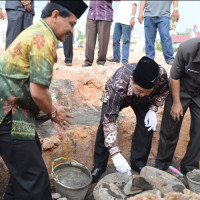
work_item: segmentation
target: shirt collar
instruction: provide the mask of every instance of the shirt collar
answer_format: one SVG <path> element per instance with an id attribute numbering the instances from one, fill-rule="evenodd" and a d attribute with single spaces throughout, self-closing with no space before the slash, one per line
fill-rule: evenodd
<path id="1" fill-rule="evenodd" d="M 40 20 L 45 27 L 50 31 L 57 44 L 58 47 L 58 40 L 55 35 L 51 28 L 50 27 L 46 22 L 44 19 L 40 19 Z"/>

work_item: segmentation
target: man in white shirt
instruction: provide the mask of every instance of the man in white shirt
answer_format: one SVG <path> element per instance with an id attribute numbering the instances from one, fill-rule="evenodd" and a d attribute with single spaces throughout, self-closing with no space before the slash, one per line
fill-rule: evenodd
<path id="1" fill-rule="evenodd" d="M 114 28 L 113 39 L 113 58 L 109 59 L 107 59 L 107 61 L 120 63 L 119 62 L 121 61 L 120 45 L 120 41 L 122 34 L 123 36 L 122 55 L 122 64 L 124 64 L 128 63 L 129 54 L 130 44 L 130 40 L 131 32 L 135 23 L 135 15 L 137 6 L 137 2 L 135 1 L 120 1 L 119 4 L 118 9 L 115 26 Z"/>

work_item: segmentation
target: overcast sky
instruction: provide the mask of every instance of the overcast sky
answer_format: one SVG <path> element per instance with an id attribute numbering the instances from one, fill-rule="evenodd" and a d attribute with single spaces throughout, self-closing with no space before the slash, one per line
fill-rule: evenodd
<path id="1" fill-rule="evenodd" d="M 194 25 L 195 24 L 196 24 L 200 31 L 200 1 L 179 1 L 179 7 L 180 19 L 178 23 L 177 24 L 177 28 L 175 31 L 171 31 L 171 34 L 175 34 L 177 32 L 184 32 L 186 28 L 188 28 L 193 29 Z M 144 36 L 144 25 L 139 24 L 138 19 L 137 21 L 139 8 L 140 1 L 138 1 L 138 4 L 136 16 L 136 23 L 134 29 L 134 34 Z M 36 14 L 34 18 L 34 22 L 39 20 L 40 19 L 41 11 L 45 5 L 46 5 L 47 1 L 35 1 Z M 87 10 L 83 16 L 79 19 L 77 25 L 79 29 L 83 32 L 85 31 L 87 14 L 88 12 L 88 8 Z M 114 17 L 113 18 L 115 21 L 115 17 L 117 12 L 118 5 L 118 2 L 113 2 Z M 1 3 L 3 10 L 5 6 L 5 1 L 0 1 L 0 5 Z M 111 36 L 113 33 L 114 21 L 113 21 L 111 31 Z M 85 1 L 88 5 L 89 5 L 89 1 Z"/>

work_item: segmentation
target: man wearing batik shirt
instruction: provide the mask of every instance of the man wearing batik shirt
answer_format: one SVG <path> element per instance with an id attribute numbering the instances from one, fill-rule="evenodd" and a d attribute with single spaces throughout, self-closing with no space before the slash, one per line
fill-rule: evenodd
<path id="1" fill-rule="evenodd" d="M 112 4 L 112 0 L 91 0 L 90 4 L 89 9 L 86 26 L 86 41 L 85 58 L 86 56 L 85 63 L 81 66 L 86 67 L 91 66 L 93 62 L 97 36 L 98 34 L 99 46 L 98 56 L 97 63 L 99 65 L 104 65 L 106 61 L 107 50 L 110 36 L 110 30 L 112 22 L 113 14 Z"/>
<path id="2" fill-rule="evenodd" d="M 24 200 L 52 200 L 49 177 L 45 164 L 42 157 L 40 143 L 37 135 L 35 131 L 35 118 L 40 110 L 46 113 L 52 120 L 56 127 L 65 128 L 65 125 L 69 126 L 72 123 L 68 120 L 71 116 L 67 113 L 67 107 L 52 103 L 51 95 L 48 90 L 51 81 L 58 40 L 64 41 L 67 36 L 73 33 L 73 28 L 79 18 L 85 10 L 87 6 L 83 1 L 61 1 L 53 0 L 42 10 L 42 19 L 38 22 L 22 32 L 17 37 L 7 49 L 0 57 L 0 139 L 0 155 L 8 167 L 10 174 L 10 181 L 6 192 L 3 199 L 9 200 L 13 199 Z"/>
<path id="3" fill-rule="evenodd" d="M 132 169 L 138 172 L 145 166 L 150 152 L 153 133 L 156 129 L 157 121 L 156 114 L 158 107 L 162 106 L 169 92 L 168 80 L 166 71 L 154 61 L 148 57 L 144 57 L 136 64 L 127 64 L 118 69 L 112 77 L 107 82 L 102 98 L 103 105 L 102 106 L 101 120 L 98 128 L 95 145 L 94 160 L 94 166 L 92 173 L 93 182 L 97 181 L 102 173 L 106 170 L 109 154 L 111 154 L 114 165 L 119 172 L 130 174 Z M 132 141 L 131 154 L 131 169 L 127 162 L 120 152 L 118 144 L 117 119 L 120 111 L 124 108 L 130 106 L 135 113 L 137 121 Z"/>

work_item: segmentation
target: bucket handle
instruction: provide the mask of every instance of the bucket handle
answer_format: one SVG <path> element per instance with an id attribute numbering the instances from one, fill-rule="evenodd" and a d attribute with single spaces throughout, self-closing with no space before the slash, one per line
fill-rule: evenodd
<path id="1" fill-rule="evenodd" d="M 55 173 L 53 171 L 54 167 L 54 163 L 58 161 L 63 159 L 64 160 L 69 160 L 69 158 L 61 157 L 54 159 L 52 163 L 52 173 Z M 70 160 L 79 164 L 81 164 L 75 160 Z"/>

